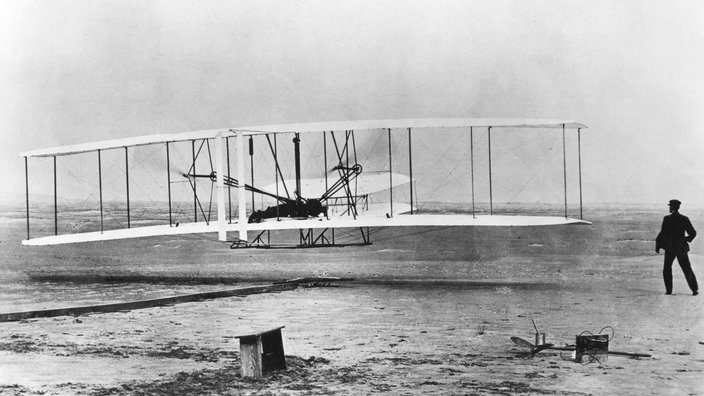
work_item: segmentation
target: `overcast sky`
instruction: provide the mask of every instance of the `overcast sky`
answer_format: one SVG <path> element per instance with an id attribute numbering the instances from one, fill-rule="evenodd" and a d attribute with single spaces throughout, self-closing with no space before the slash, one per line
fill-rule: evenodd
<path id="1" fill-rule="evenodd" d="M 24 164 L 17 154 L 26 150 L 138 135 L 249 125 L 359 119 L 447 117 L 503 117 L 575 119 L 591 127 L 582 134 L 585 202 L 664 203 L 674 196 L 690 204 L 704 205 L 704 7 L 697 1 L 322 1 L 4 1 L 0 1 L 0 154 L 3 191 L 24 194 Z"/>

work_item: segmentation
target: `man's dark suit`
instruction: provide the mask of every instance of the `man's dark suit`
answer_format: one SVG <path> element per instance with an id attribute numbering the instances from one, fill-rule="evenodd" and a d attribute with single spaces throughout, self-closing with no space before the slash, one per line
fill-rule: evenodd
<path id="1" fill-rule="evenodd" d="M 697 293 L 698 287 L 696 278 L 692 270 L 688 255 L 689 247 L 688 242 L 690 242 L 696 237 L 696 232 L 689 219 L 675 211 L 666 217 L 665 215 L 660 232 L 656 239 L 656 250 L 658 253 L 661 248 L 665 250 L 663 273 L 666 291 L 669 295 L 672 291 L 672 265 L 676 257 L 683 271 L 688 284 L 693 293 Z"/>

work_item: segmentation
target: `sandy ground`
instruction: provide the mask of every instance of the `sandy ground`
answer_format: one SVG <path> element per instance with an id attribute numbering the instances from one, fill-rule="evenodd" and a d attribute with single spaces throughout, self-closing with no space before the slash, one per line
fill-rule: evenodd
<path id="1" fill-rule="evenodd" d="M 663 213 L 633 209 L 617 211 L 605 209 L 593 214 L 594 226 L 479 230 L 380 231 L 370 247 L 287 251 L 234 251 L 213 242 L 193 239 L 161 240 L 39 249 L 17 247 L 23 223 L 6 222 L 3 229 L 3 312 L 119 301 L 239 287 L 283 278 L 327 273 L 334 276 L 354 276 L 357 281 L 333 287 L 301 288 L 293 291 L 228 298 L 117 313 L 36 319 L 0 324 L 0 391 L 4 394 L 370 394 L 462 394 L 689 395 L 704 394 L 704 300 L 691 296 L 679 268 L 674 268 L 675 296 L 663 296 L 661 260 L 651 249 Z M 651 354 L 652 358 L 609 357 L 606 361 L 581 364 L 570 361 L 568 352 L 544 351 L 533 358 L 510 342 L 511 335 L 532 340 L 534 319 L 550 343 L 573 344 L 577 334 L 613 327 L 610 349 Z M 284 325 L 283 333 L 288 369 L 255 381 L 240 377 L 238 333 Z M 692 260 L 701 283 L 704 278 L 700 239 L 692 245 Z M 704 224 L 702 213 L 687 213 L 696 224 Z"/>

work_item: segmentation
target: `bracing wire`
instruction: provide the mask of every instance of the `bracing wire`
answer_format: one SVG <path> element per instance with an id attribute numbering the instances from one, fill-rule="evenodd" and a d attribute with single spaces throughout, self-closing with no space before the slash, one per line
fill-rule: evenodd
<path id="1" fill-rule="evenodd" d="M 439 180 L 438 187 L 428 196 L 422 201 L 418 200 L 417 203 L 418 209 L 420 210 L 431 201 L 432 198 L 440 191 L 442 187 L 446 186 L 452 183 L 455 179 L 450 177 L 454 177 L 457 170 L 462 165 L 461 161 L 456 161 L 453 167 L 449 169 L 442 164 L 445 162 L 440 160 L 445 157 L 454 147 L 450 145 L 440 156 L 434 156 L 437 160 L 434 167 L 426 169 L 425 172 L 420 175 L 419 179 L 424 179 L 429 175 L 437 172 L 440 165 L 445 170 L 443 179 Z M 432 152 L 423 141 L 419 141 L 418 144 L 427 149 L 426 152 L 430 153 Z M 416 195 L 417 197 L 417 190 Z"/>
<path id="2" fill-rule="evenodd" d="M 69 176 L 70 176 L 76 181 L 86 194 L 86 197 L 81 201 L 80 201 L 79 205 L 84 205 L 90 202 L 93 203 L 100 201 L 96 196 L 94 191 L 90 191 L 86 186 L 90 184 L 89 182 L 77 176 L 69 169 L 64 165 L 66 164 L 61 164 L 62 169 L 67 172 Z"/>
<path id="3" fill-rule="evenodd" d="M 539 164 L 536 164 L 536 170 L 532 172 L 529 176 L 521 179 L 514 178 L 511 183 L 519 188 L 513 193 L 508 201 L 504 203 L 503 209 L 516 202 L 516 197 L 521 196 L 529 186 L 541 186 L 549 190 L 550 193 L 557 190 L 549 181 L 554 179 L 545 178 L 545 175 L 549 175 L 553 171 L 558 168 L 556 164 L 556 159 L 562 156 L 562 150 L 553 150 L 551 137 L 548 136 L 539 141 L 540 147 L 547 147 L 552 153 L 542 152 L 541 156 L 542 160 Z M 518 159 L 523 169 L 527 169 L 529 164 L 533 162 L 521 158 L 520 153 L 524 152 L 523 145 L 525 141 L 517 140 L 515 144 L 502 151 L 502 153 L 513 153 L 513 159 Z M 556 197 L 562 195 L 562 189 L 560 189 L 560 193 L 555 195 Z M 562 162 L 558 167 L 562 169 Z M 539 134 L 542 137 L 547 135 Z M 531 137 L 531 141 L 535 140 Z"/>
<path id="4" fill-rule="evenodd" d="M 525 181 L 516 192 L 512 195 L 508 201 L 503 204 L 503 209 L 506 209 L 510 204 L 514 203 L 515 198 L 524 192 L 527 187 L 533 183 L 537 178 L 543 174 L 546 169 L 548 169 L 550 160 L 554 159 L 557 154 L 553 154 L 538 171 L 534 172 L 529 178 L 525 179 Z"/>

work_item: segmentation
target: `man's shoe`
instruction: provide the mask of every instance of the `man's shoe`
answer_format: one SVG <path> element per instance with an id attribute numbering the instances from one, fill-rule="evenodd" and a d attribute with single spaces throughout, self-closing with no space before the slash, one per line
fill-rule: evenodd
<path id="1" fill-rule="evenodd" d="M 693 296 L 697 296 L 698 295 L 698 291 L 694 291 L 693 294 Z"/>
<path id="2" fill-rule="evenodd" d="M 666 292 L 665 295 L 672 295 L 672 293 L 670 292 Z"/>

